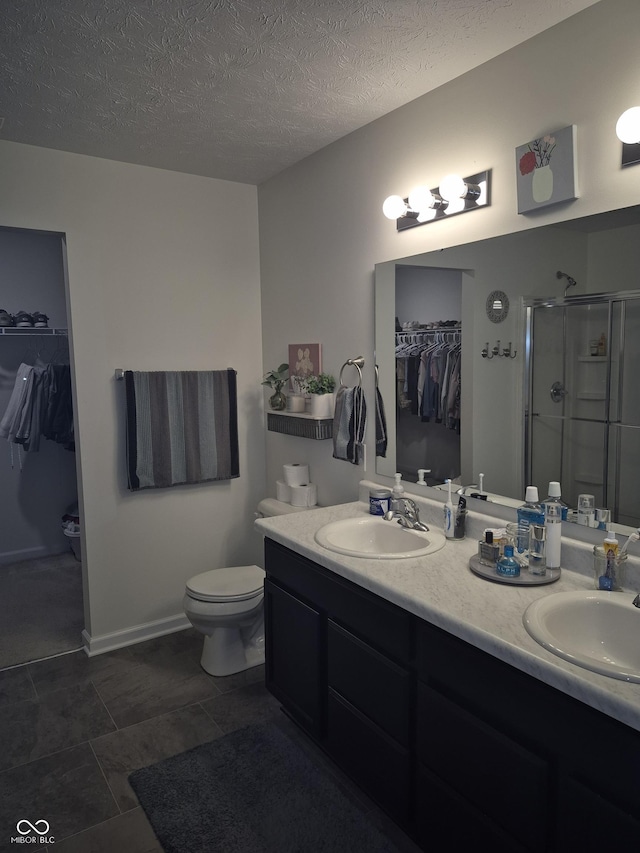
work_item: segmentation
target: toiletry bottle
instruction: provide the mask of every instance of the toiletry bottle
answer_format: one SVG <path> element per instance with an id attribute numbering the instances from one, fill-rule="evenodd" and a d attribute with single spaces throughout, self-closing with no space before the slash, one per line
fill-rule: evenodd
<path id="1" fill-rule="evenodd" d="M 496 573 L 501 576 L 506 577 L 519 577 L 520 573 L 520 565 L 513 555 L 513 546 L 507 544 L 504 549 L 504 556 L 497 561 L 496 568 Z"/>
<path id="2" fill-rule="evenodd" d="M 486 530 L 484 539 L 479 540 L 478 547 L 478 557 L 481 564 L 492 567 L 495 567 L 500 556 L 500 546 L 494 542 L 494 535 L 493 530 Z"/>
<path id="3" fill-rule="evenodd" d="M 583 526 L 594 527 L 595 525 L 595 496 L 588 494 L 580 494 L 578 497 L 577 522 Z"/>
<path id="4" fill-rule="evenodd" d="M 444 507 L 444 533 L 446 538 L 454 538 L 455 525 L 455 521 L 452 501 L 451 492 L 451 479 L 447 479 L 446 482 L 448 486 L 448 497 Z"/>
<path id="5" fill-rule="evenodd" d="M 526 486 L 525 503 L 517 509 L 518 529 L 516 548 L 518 554 L 528 555 L 529 539 L 529 528 L 531 524 L 540 525 L 544 525 L 544 510 L 539 501 L 537 486 Z"/>
<path id="6" fill-rule="evenodd" d="M 544 502 L 546 535 L 546 564 L 548 568 L 553 569 L 560 568 L 561 556 L 562 509 L 561 503 L 556 500 L 552 499 Z"/>
<path id="7" fill-rule="evenodd" d="M 427 486 L 428 484 L 425 479 L 425 474 L 431 473 L 431 469 L 424 469 L 420 468 L 418 471 L 418 476 L 417 485 L 423 486 Z"/>
<path id="8" fill-rule="evenodd" d="M 544 505 L 551 503 L 556 503 L 560 505 L 561 509 L 561 520 L 566 522 L 567 518 L 568 507 L 561 499 L 561 487 L 560 483 L 556 481 L 549 482 L 548 491 L 548 495 L 544 502 Z"/>
<path id="9" fill-rule="evenodd" d="M 395 481 L 394 485 L 392 489 L 392 499 L 400 499 L 404 497 L 405 490 L 401 483 L 402 477 L 402 473 L 395 473 L 394 477 Z"/>
<path id="10" fill-rule="evenodd" d="M 546 575 L 546 535 L 547 531 L 545 525 L 531 524 L 529 528 L 529 544 L 528 565 L 529 573 L 532 575 L 542 576 Z"/>
<path id="11" fill-rule="evenodd" d="M 600 336 L 598 343 L 598 356 L 606 356 L 606 338 L 604 332 Z"/>

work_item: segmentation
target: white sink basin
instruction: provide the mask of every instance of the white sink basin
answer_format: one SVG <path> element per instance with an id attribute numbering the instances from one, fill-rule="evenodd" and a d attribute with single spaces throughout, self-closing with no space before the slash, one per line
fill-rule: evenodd
<path id="1" fill-rule="evenodd" d="M 364 557 L 370 559 L 398 559 L 423 556 L 436 552 L 443 547 L 446 541 L 443 533 L 437 530 L 422 532 L 403 528 L 395 521 L 387 521 L 379 517 L 372 516 L 345 519 L 329 523 L 320 528 L 315 535 L 316 542 L 323 547 L 334 552 L 350 556 Z"/>
<path id="2" fill-rule="evenodd" d="M 635 594 L 592 590 L 556 593 L 536 601 L 527 608 L 523 617 L 524 626 L 533 639 L 555 654 L 577 665 L 595 672 L 625 681 L 640 683 L 640 611 L 632 603 Z"/>

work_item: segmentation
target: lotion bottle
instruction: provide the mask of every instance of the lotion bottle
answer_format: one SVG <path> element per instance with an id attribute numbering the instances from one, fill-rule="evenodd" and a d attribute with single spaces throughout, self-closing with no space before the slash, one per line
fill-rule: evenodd
<path id="1" fill-rule="evenodd" d="M 446 481 L 448 488 L 448 497 L 444 507 L 444 533 L 446 538 L 453 539 L 455 536 L 455 519 L 452 501 L 451 486 L 451 479 L 447 479 Z"/>
<path id="2" fill-rule="evenodd" d="M 395 473 L 394 477 L 395 481 L 392 491 L 392 499 L 400 499 L 404 497 L 405 490 L 401 483 L 402 477 L 402 473 Z"/>

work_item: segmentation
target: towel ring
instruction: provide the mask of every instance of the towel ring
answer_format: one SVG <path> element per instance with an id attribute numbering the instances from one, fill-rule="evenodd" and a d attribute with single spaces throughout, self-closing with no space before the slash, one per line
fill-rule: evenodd
<path id="1" fill-rule="evenodd" d="M 343 365 L 340 371 L 339 378 L 339 383 L 341 387 L 345 387 L 342 378 L 343 373 L 344 369 L 348 366 L 353 366 L 358 370 L 359 380 L 358 387 L 362 388 L 362 382 L 363 378 L 361 369 L 364 365 L 365 361 L 363 357 L 359 356 L 359 357 L 352 359 L 348 359 Z"/>

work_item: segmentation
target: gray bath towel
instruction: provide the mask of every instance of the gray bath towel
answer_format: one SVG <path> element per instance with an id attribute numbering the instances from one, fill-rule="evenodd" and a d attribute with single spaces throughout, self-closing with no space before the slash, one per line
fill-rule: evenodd
<path id="1" fill-rule="evenodd" d="M 344 460 L 358 465 L 362 454 L 366 423 L 366 405 L 363 391 L 361 387 L 351 388 L 341 385 L 337 393 L 333 427 L 333 458 Z"/>
<path id="2" fill-rule="evenodd" d="M 153 372 L 125 371 L 127 418 L 127 455 L 128 485 L 130 490 L 167 487 L 182 484 L 231 479 L 239 476 L 236 376 L 235 371 L 230 369 L 217 371 Z"/>

